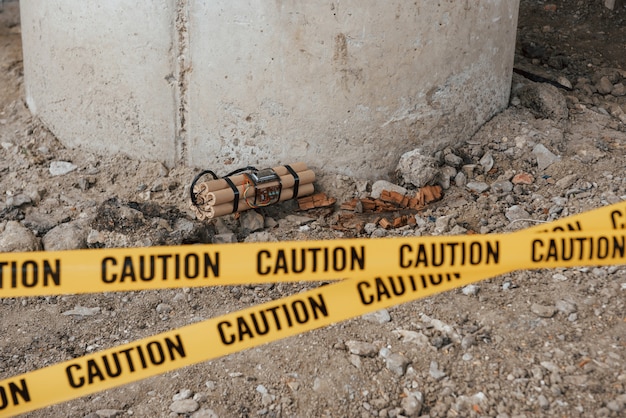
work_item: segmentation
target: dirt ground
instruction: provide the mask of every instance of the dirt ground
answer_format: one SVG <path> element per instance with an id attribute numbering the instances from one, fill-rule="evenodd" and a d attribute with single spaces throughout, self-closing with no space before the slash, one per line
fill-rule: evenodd
<path id="1" fill-rule="evenodd" d="M 252 233 L 243 221 L 229 216 L 212 223 L 195 221 L 188 200 L 188 187 L 197 170 L 136 161 L 124 156 L 106 158 L 65 148 L 29 112 L 24 103 L 18 2 L 4 2 L 0 17 L 0 251 L 52 249 L 62 241 L 77 248 L 176 244 L 227 240 L 250 241 L 506 232 L 626 200 L 626 8 L 610 11 L 599 1 L 521 1 L 516 67 L 526 73 L 514 75 L 510 106 L 491 120 L 466 143 L 440 154 L 441 172 L 456 156 L 462 159 L 450 177 L 438 179 L 444 186 L 444 198 L 416 214 L 417 224 L 388 230 L 371 223 L 360 229 L 346 223 L 346 213 L 338 209 L 296 213 L 292 201 L 264 211 L 264 229 Z M 477 287 L 449 292 L 270 344 L 29 413 L 29 417 L 257 417 L 553 417 L 616 417 L 626 415 L 626 269 L 622 266 L 514 272 L 481 282 Z M 44 297 L 0 299 L 0 375 L 2 379 L 314 287 L 311 283 L 297 283 Z M 368 193 L 365 180 L 339 176 L 328 178 L 339 202 Z M 52 176 L 49 166 L 58 161 L 71 162 L 76 168 L 67 174 Z M 354 346 L 374 348 L 372 355 L 354 354 Z M 539 156 L 537 144 L 549 151 Z M 71 315 L 79 307 L 92 308 Z"/>

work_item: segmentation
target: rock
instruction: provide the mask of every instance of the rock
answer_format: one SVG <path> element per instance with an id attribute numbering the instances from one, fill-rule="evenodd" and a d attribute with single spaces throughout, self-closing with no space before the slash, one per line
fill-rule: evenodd
<path id="1" fill-rule="evenodd" d="M 464 187 L 467 183 L 467 177 L 464 172 L 460 171 L 459 171 L 455 177 L 454 180 L 456 186 L 459 187 Z"/>
<path id="2" fill-rule="evenodd" d="M 544 83 L 534 83 L 523 87 L 517 92 L 521 105 L 528 108 L 537 116 L 546 119 L 550 119 L 559 121 L 568 119 L 568 110 L 566 100 L 557 87 Z"/>
<path id="3" fill-rule="evenodd" d="M 626 94 L 626 86 L 622 83 L 618 83 L 613 86 L 613 87 L 611 91 L 611 95 L 618 97 L 625 96 Z"/>
<path id="4" fill-rule="evenodd" d="M 390 192 L 394 192 L 399 193 L 403 195 L 407 194 L 408 190 L 403 187 L 385 180 L 377 180 L 372 185 L 372 190 L 370 196 L 375 199 L 379 199 L 381 194 L 383 190 L 389 190 Z"/>
<path id="5" fill-rule="evenodd" d="M 21 193 L 13 196 L 9 196 L 6 200 L 5 205 L 6 203 L 6 207 L 11 208 L 15 207 L 16 208 L 23 206 L 32 202 L 32 201 L 31 197 L 26 194 Z"/>
<path id="6" fill-rule="evenodd" d="M 372 343 L 350 340 L 345 342 L 345 344 L 351 354 L 353 354 L 365 357 L 373 357 L 377 355 L 378 351 L 377 347 Z"/>
<path id="7" fill-rule="evenodd" d="M 404 410 L 404 414 L 408 417 L 416 417 L 420 416 L 423 408 L 423 403 L 424 401 L 422 392 L 416 391 L 409 391 L 405 389 L 404 392 L 404 397 L 402 398 L 400 406 Z"/>
<path id="8" fill-rule="evenodd" d="M 542 144 L 538 144 L 534 147 L 532 152 L 536 159 L 539 171 L 542 171 L 554 163 L 560 160 L 560 157 L 554 154 L 550 151 Z"/>
<path id="9" fill-rule="evenodd" d="M 219 416 L 213 410 L 209 409 L 202 408 L 193 413 L 190 418 L 219 418 Z"/>
<path id="10" fill-rule="evenodd" d="M 479 286 L 472 284 L 463 287 L 462 292 L 464 295 L 469 296 L 476 296 L 478 293 L 480 289 Z"/>
<path id="11" fill-rule="evenodd" d="M 256 232 L 252 233 L 245 238 L 244 242 L 277 242 L 278 240 L 275 235 L 270 232 L 266 231 L 258 231 L 260 232 Z M 236 239 L 232 242 L 236 242 Z"/>
<path id="12" fill-rule="evenodd" d="M 160 314 L 169 314 L 172 310 L 172 306 L 168 304 L 164 303 L 159 303 L 156 308 L 156 312 Z M 185 389 L 175 395 L 174 396 L 174 397 L 178 397 L 177 399 L 173 399 L 173 400 L 177 400 L 186 399 L 191 396 L 191 391 L 187 389 Z M 180 398 L 185 394 L 188 396 Z"/>
<path id="13" fill-rule="evenodd" d="M 109 409 L 100 409 L 102 410 L 98 410 L 94 413 L 100 418 L 115 418 L 119 417 L 123 415 L 125 411 L 121 410 Z"/>
<path id="14" fill-rule="evenodd" d="M 612 83 L 607 76 L 603 76 L 596 85 L 596 88 L 599 94 L 610 94 L 613 88 L 613 84 Z"/>
<path id="15" fill-rule="evenodd" d="M 500 196 L 508 194 L 512 192 L 513 188 L 513 183 L 507 180 L 498 180 L 491 184 L 491 191 L 495 194 Z"/>
<path id="16" fill-rule="evenodd" d="M 463 159 L 460 157 L 451 152 L 444 155 L 444 162 L 450 166 L 455 167 L 460 167 L 463 163 Z"/>
<path id="17" fill-rule="evenodd" d="M 312 222 L 316 220 L 315 218 L 312 218 L 308 216 L 290 214 L 285 217 L 285 219 L 293 224 L 298 225 L 304 225 Z"/>
<path id="18" fill-rule="evenodd" d="M 521 172 L 521 173 L 516 174 L 511 181 L 514 185 L 521 184 L 532 184 L 534 181 L 534 177 L 530 174 L 525 172 Z"/>
<path id="19" fill-rule="evenodd" d="M 68 316 L 72 315 L 77 316 L 92 316 L 97 314 L 100 313 L 101 309 L 100 307 L 96 307 L 90 308 L 77 305 L 76 307 L 70 310 L 63 312 L 62 315 Z"/>
<path id="20" fill-rule="evenodd" d="M 216 244 L 231 243 L 235 243 L 237 242 L 237 238 L 235 234 L 231 232 L 227 232 L 229 233 L 216 234 L 212 239 L 212 243 Z"/>
<path id="21" fill-rule="evenodd" d="M 520 206 L 518 205 L 514 205 L 506 209 L 505 216 L 511 222 L 530 218 L 530 214 Z"/>
<path id="22" fill-rule="evenodd" d="M 540 407 L 545 410 L 549 409 L 550 405 L 550 404 L 547 398 L 543 395 L 539 395 L 537 399 Z"/>
<path id="23" fill-rule="evenodd" d="M 4 230 L 0 234 L 0 252 L 16 252 L 37 251 L 41 250 L 41 245 L 39 241 L 31 231 L 16 221 L 8 221 L 5 226 Z"/>
<path id="24" fill-rule="evenodd" d="M 483 169 L 483 172 L 486 173 L 490 171 L 493 167 L 494 163 L 493 155 L 489 152 L 488 152 L 483 155 L 479 161 L 479 162 Z"/>
<path id="25" fill-rule="evenodd" d="M 476 344 L 476 338 L 471 334 L 467 334 L 469 335 L 464 336 L 462 340 L 461 341 L 461 346 L 463 350 L 467 350 L 468 349 Z"/>
<path id="26" fill-rule="evenodd" d="M 438 381 L 446 377 L 447 375 L 446 373 L 440 370 L 437 362 L 435 361 L 431 361 L 430 363 L 429 372 L 430 376 L 434 379 Z"/>
<path id="27" fill-rule="evenodd" d="M 555 315 L 555 314 L 557 310 L 554 306 L 550 306 L 542 305 L 535 303 L 534 302 L 531 306 L 531 312 L 532 312 L 538 316 L 544 318 L 550 318 Z"/>
<path id="28" fill-rule="evenodd" d="M 179 400 L 175 401 L 170 404 L 169 409 L 173 412 L 179 414 L 186 414 L 191 413 L 199 409 L 199 403 L 191 399 L 185 399 L 183 400 Z"/>
<path id="29" fill-rule="evenodd" d="M 567 189 L 571 187 L 576 181 L 578 178 L 578 174 L 570 174 L 556 181 L 555 185 L 560 188 L 563 189 Z"/>
<path id="30" fill-rule="evenodd" d="M 426 347 L 430 345 L 429 340 L 427 336 L 420 332 L 415 331 L 398 329 L 391 332 L 400 339 L 403 343 L 412 343 L 422 347 Z"/>
<path id="31" fill-rule="evenodd" d="M 369 322 L 381 324 L 386 323 L 391 321 L 391 317 L 388 310 L 387 309 L 383 309 L 381 310 L 365 314 L 361 317 L 365 320 Z"/>
<path id="32" fill-rule="evenodd" d="M 77 169 L 77 166 L 70 162 L 64 161 L 52 161 L 50 164 L 49 171 L 52 176 L 58 176 L 67 174 Z"/>
<path id="33" fill-rule="evenodd" d="M 240 222 L 241 229 L 247 233 L 258 231 L 264 228 L 265 224 L 263 215 L 255 210 L 248 210 L 243 212 L 242 212 L 239 220 Z"/>
<path id="34" fill-rule="evenodd" d="M 87 239 L 89 232 L 89 228 L 87 222 L 83 220 L 79 220 L 61 224 L 53 228 L 44 235 L 42 239 L 43 248 L 47 251 L 82 249 L 87 248 Z"/>
<path id="35" fill-rule="evenodd" d="M 555 306 L 558 311 L 561 312 L 566 315 L 569 315 L 577 312 L 577 306 L 575 303 L 565 300 L 560 300 L 556 302 Z"/>
<path id="36" fill-rule="evenodd" d="M 418 149 L 410 151 L 402 155 L 397 166 L 396 171 L 398 175 L 405 183 L 414 185 L 414 186 L 419 188 L 428 184 L 434 179 L 437 174 L 437 166 L 436 161 L 433 157 L 422 155 Z"/>
<path id="37" fill-rule="evenodd" d="M 444 165 L 441 169 L 438 175 L 437 174 L 438 184 L 445 190 L 449 189 L 450 185 L 450 180 L 457 175 L 457 171 L 455 168 L 448 165 Z"/>
<path id="38" fill-rule="evenodd" d="M 480 182 L 472 181 L 466 184 L 466 187 L 470 190 L 477 193 L 481 193 L 489 189 L 490 186 L 484 182 Z"/>
<path id="39" fill-rule="evenodd" d="M 403 355 L 398 353 L 393 353 L 385 358 L 385 362 L 387 369 L 398 376 L 403 376 L 409 363 L 410 363 L 409 359 Z"/>
<path id="40" fill-rule="evenodd" d="M 570 80 L 563 76 L 559 76 L 558 78 L 557 76 L 557 82 L 563 86 L 569 89 L 571 89 L 573 88 L 572 84 Z"/>

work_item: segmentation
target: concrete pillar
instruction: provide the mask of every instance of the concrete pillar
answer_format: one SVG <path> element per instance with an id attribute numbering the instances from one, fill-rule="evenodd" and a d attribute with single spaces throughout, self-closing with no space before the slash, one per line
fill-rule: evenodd
<path id="1" fill-rule="evenodd" d="M 64 0 L 21 0 L 27 103 L 65 144 L 98 151 L 120 152 L 173 164 L 180 162 L 223 172 L 249 164 L 262 168 L 301 160 L 324 171 L 370 178 L 384 177 L 393 170 L 401 154 L 417 147 L 428 153 L 468 138 L 480 125 L 506 106 L 509 94 L 519 0 L 452 0 L 422 2 L 357 0 L 323 2 L 250 0 L 169 0 L 128 4 L 122 1 L 88 2 Z"/>

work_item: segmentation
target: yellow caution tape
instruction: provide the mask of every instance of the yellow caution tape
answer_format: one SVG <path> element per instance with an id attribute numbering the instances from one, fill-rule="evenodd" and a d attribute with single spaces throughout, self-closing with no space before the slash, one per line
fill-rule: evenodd
<path id="1" fill-rule="evenodd" d="M 621 203 L 510 234 L 362 239 L 209 245 L 197 245 L 16 253 L 0 253 L 0 297 L 40 296 L 49 295 L 191 287 L 260 283 L 341 279 L 347 277 L 359 278 L 394 272 L 410 273 L 415 270 L 424 273 L 437 272 L 447 268 L 487 271 L 504 263 L 509 268 L 522 268 L 527 266 L 509 264 L 513 260 L 501 256 L 510 246 L 525 245 L 535 239 L 525 235 L 530 232 L 561 231 L 622 230 L 626 225 L 626 204 Z M 564 249 L 554 247 L 561 244 L 537 243 L 533 248 L 535 252 L 533 263 L 528 268 L 554 267 L 559 259 L 571 257 L 571 265 L 576 265 L 584 251 L 603 251 L 606 244 L 602 239 L 593 249 L 594 242 L 578 241 L 564 243 Z M 597 257 L 597 264 L 611 263 L 607 257 Z M 548 251 L 565 251 L 562 258 Z"/>
<path id="2" fill-rule="evenodd" d="M 156 335 L 0 381 L 0 416 L 14 415 L 83 396 L 281 339 L 391 306 L 430 296 L 517 269 L 598 265 L 623 264 L 626 256 L 625 209 L 622 205 L 603 209 L 511 234 L 483 236 L 402 238 L 383 240 L 347 240 L 340 243 L 293 243 L 248 245 L 244 251 L 238 244 L 231 247 L 245 254 L 256 253 L 252 268 L 240 267 L 240 272 L 251 271 L 253 280 L 266 275 L 272 280 L 292 275 L 320 279 L 343 273 L 352 277 L 343 281 Z M 294 250 L 308 259 L 301 272 L 289 258 Z M 121 257 L 123 253 L 95 251 L 90 254 L 91 259 Z M 585 229 L 555 234 L 536 232 L 566 229 L 572 222 Z M 107 260 L 107 268 L 120 265 Z M 90 268 L 83 265 L 81 271 L 88 272 Z M 221 264 L 223 247 L 219 247 Z M 586 230 L 588 224 L 597 230 Z M 284 268 L 280 257 L 285 257 Z"/>

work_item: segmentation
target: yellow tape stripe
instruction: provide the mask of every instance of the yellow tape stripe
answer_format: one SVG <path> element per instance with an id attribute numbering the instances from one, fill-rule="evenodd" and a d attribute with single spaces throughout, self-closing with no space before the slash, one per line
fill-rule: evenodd
<path id="1" fill-rule="evenodd" d="M 447 268 L 484 269 L 509 260 L 496 261 L 493 257 L 494 246 L 519 241 L 524 234 L 545 231 L 623 230 L 626 223 L 626 204 L 621 203 L 510 234 L 476 235 L 462 236 L 332 240 L 214 245 L 195 245 L 140 248 L 102 249 L 49 252 L 9 253 L 0 254 L 0 297 L 40 296 L 49 295 L 191 287 L 314 280 L 333 280 L 348 277 L 360 278 L 395 271 L 403 271 L 409 257 L 414 257 L 413 264 L 422 271 L 435 272 Z M 511 269 L 525 266 L 510 265 Z M 552 266 L 549 262 L 541 267 Z"/>
<path id="2" fill-rule="evenodd" d="M 400 269 L 396 266 L 387 269 L 383 250 L 371 267 L 376 273 L 361 274 L 357 277 L 201 322 L 4 380 L 0 382 L 0 399 L 4 400 L 0 412 L 3 416 L 21 413 L 93 393 L 281 339 L 384 308 L 433 295 L 520 268 L 532 268 L 619 264 L 624 263 L 626 234 L 622 231 L 590 231 L 554 234 L 533 234 L 523 233 L 497 236 L 500 262 L 475 266 L 459 265 L 433 270 L 418 268 Z M 436 245 L 454 242 L 459 237 L 440 237 L 426 240 Z M 494 237 L 470 237 L 481 243 L 492 242 Z"/>

